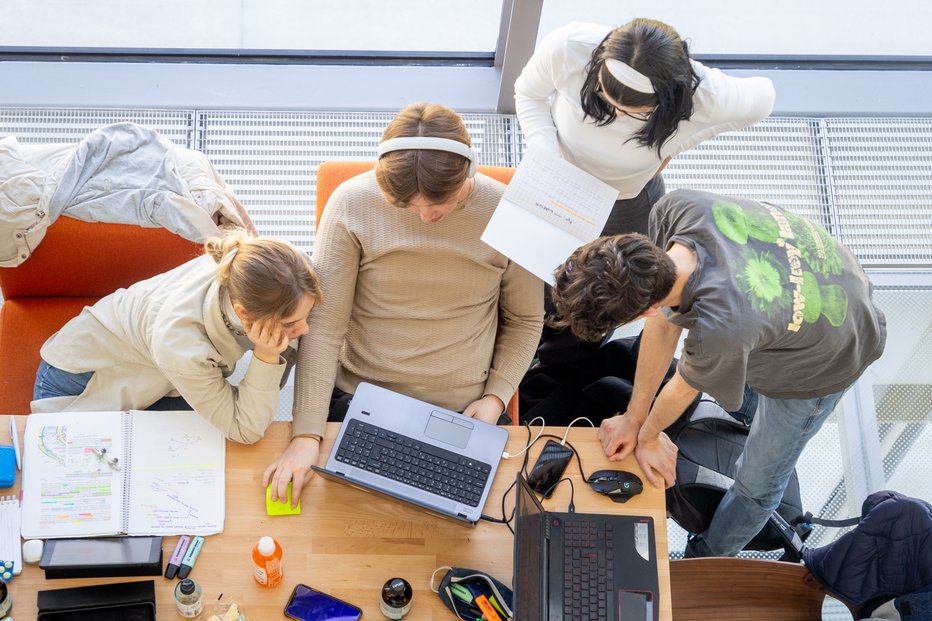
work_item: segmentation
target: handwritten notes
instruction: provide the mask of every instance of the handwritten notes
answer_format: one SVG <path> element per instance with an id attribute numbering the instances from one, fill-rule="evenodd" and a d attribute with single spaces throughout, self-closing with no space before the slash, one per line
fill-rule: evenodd
<path id="1" fill-rule="evenodd" d="M 607 220 L 617 195 L 618 191 L 554 154 L 541 150 L 531 149 L 524 157 L 480 239 L 547 282 L 552 284 L 553 272 L 577 247 L 598 237 Z"/>

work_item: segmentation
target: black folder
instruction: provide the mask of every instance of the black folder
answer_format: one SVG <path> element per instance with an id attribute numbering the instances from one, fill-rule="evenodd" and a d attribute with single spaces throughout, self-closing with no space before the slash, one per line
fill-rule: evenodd
<path id="1" fill-rule="evenodd" d="M 38 592 L 38 621 L 156 621 L 155 589 L 153 580 L 43 591 Z"/>

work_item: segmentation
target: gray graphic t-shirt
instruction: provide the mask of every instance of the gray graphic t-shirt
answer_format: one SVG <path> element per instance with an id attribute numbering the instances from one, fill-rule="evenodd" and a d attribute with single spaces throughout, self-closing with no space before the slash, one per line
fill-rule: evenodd
<path id="1" fill-rule="evenodd" d="M 771 205 L 691 190 L 679 190 L 668 194 L 651 210 L 650 237 L 665 250 L 675 241 L 688 246 L 698 255 L 697 269 L 687 282 L 679 308 L 663 309 L 666 319 L 689 330 L 679 364 L 680 373 L 690 385 L 710 394 L 728 410 L 740 408 L 744 383 L 768 397 L 802 399 L 830 395 L 850 386 L 872 362 L 882 355 L 886 332 L 884 315 L 871 301 L 872 286 L 855 257 L 816 223 Z"/>

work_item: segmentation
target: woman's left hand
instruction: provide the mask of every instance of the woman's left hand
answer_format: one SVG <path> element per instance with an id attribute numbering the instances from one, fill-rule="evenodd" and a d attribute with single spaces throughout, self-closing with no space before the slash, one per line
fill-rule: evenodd
<path id="1" fill-rule="evenodd" d="M 464 409 L 463 414 L 469 417 L 475 418 L 484 422 L 496 425 L 505 407 L 501 399 L 494 395 L 485 395 L 485 396 L 471 403 Z"/>
<path id="2" fill-rule="evenodd" d="M 243 321 L 246 335 L 254 345 L 254 356 L 259 359 L 269 364 L 280 364 L 280 354 L 287 348 L 289 341 L 283 329 L 280 321 L 271 318 L 267 318 L 255 322 Z"/>

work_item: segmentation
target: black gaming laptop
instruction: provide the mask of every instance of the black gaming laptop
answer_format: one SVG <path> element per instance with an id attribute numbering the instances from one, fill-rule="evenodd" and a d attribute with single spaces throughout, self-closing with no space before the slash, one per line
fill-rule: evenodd
<path id="1" fill-rule="evenodd" d="M 609 621 L 656 621 L 658 617 L 658 578 L 655 554 L 655 538 L 652 518 L 641 516 L 546 512 L 523 477 L 519 472 L 517 484 L 514 575 L 514 605 L 515 621 L 588 621 L 594 619 Z"/>

